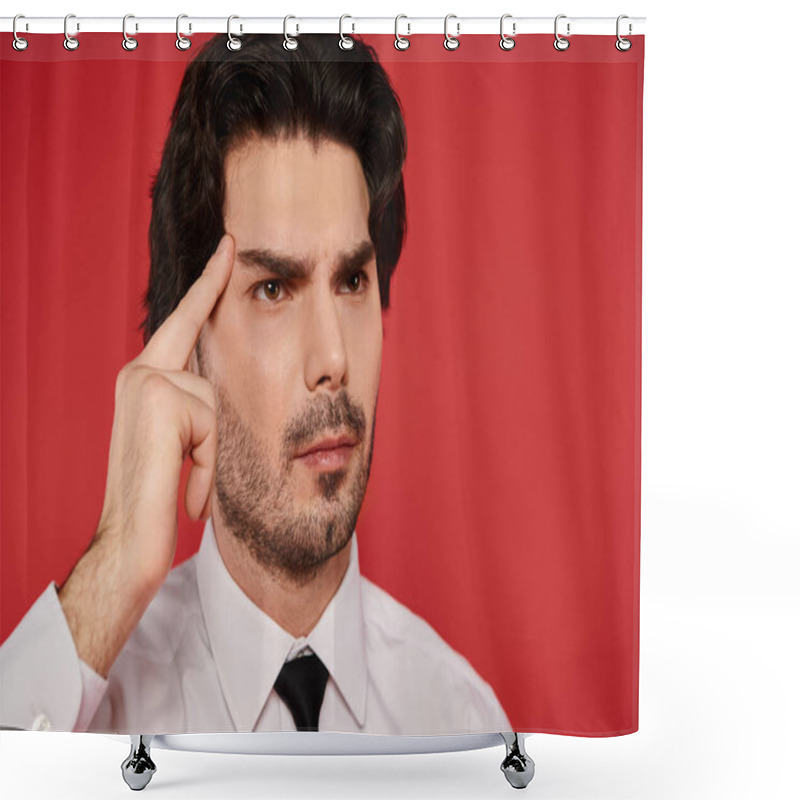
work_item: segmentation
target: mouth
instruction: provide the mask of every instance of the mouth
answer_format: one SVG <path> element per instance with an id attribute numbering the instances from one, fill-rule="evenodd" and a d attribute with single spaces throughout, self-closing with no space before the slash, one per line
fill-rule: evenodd
<path id="1" fill-rule="evenodd" d="M 349 461 L 357 441 L 352 435 L 342 435 L 337 437 L 329 437 L 313 443 L 299 453 L 295 458 L 301 463 L 310 468 L 320 470 L 332 470 L 344 468 Z"/>

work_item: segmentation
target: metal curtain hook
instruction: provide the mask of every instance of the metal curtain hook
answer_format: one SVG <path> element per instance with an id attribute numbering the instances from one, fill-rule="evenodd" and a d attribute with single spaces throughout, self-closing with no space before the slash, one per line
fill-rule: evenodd
<path id="1" fill-rule="evenodd" d="M 298 46 L 298 40 L 288 35 L 287 30 L 287 23 L 289 19 L 295 19 L 297 18 L 291 15 L 287 15 L 284 19 L 283 29 L 284 37 L 283 47 L 287 50 L 295 50 Z M 299 32 L 299 25 L 297 25 L 297 32 Z"/>
<path id="2" fill-rule="evenodd" d="M 515 40 L 511 37 L 504 34 L 504 20 L 513 16 L 512 14 L 503 14 L 500 20 L 500 40 L 499 44 L 500 48 L 507 51 L 513 49 L 515 46 Z M 512 36 L 516 34 L 516 23 L 512 21 Z"/>
<path id="3" fill-rule="evenodd" d="M 135 16 L 131 14 L 124 15 L 122 26 L 122 31 L 123 35 L 122 46 L 125 50 L 130 51 L 135 50 L 138 45 L 138 41 L 134 38 L 128 36 L 126 30 L 127 20 Z M 138 23 L 135 23 L 135 30 L 138 30 Z"/>
<path id="4" fill-rule="evenodd" d="M 233 36 L 231 32 L 231 22 L 235 19 L 239 19 L 239 17 L 235 15 L 228 16 L 227 27 L 227 37 L 228 35 L 227 48 L 232 52 L 240 50 L 242 46 L 242 40 Z M 240 33 L 241 31 L 241 24 L 240 26 Z"/>
<path id="5" fill-rule="evenodd" d="M 13 40 L 12 45 L 16 51 L 22 51 L 26 49 L 29 44 L 27 40 L 18 36 L 16 29 L 18 19 L 26 17 L 21 14 L 19 14 L 14 17 L 12 25 Z M 27 29 L 27 22 L 26 24 L 26 31 Z"/>
<path id="6" fill-rule="evenodd" d="M 616 25 L 616 32 L 617 40 L 615 44 L 616 48 L 621 52 L 625 52 L 632 47 L 632 43 L 630 39 L 621 37 L 620 32 L 620 20 L 630 18 L 626 15 L 621 15 L 617 18 Z M 629 23 L 629 34 L 631 33 L 632 27 Z"/>
<path id="7" fill-rule="evenodd" d="M 182 35 L 180 29 L 180 21 L 184 18 L 188 18 L 188 14 L 179 14 L 176 20 L 176 33 L 177 37 L 176 42 L 176 48 L 183 51 L 188 49 L 191 45 L 191 40 Z M 191 34 L 191 23 L 189 23 L 189 31 Z"/>
<path id="8" fill-rule="evenodd" d="M 443 43 L 445 48 L 449 50 L 455 50 L 459 47 L 460 43 L 457 37 L 460 33 L 460 22 L 457 21 L 456 28 L 456 37 L 450 36 L 448 32 L 448 22 L 450 18 L 457 18 L 457 15 L 451 13 L 446 16 L 444 22 L 444 32 L 445 38 Z"/>
<path id="9" fill-rule="evenodd" d="M 339 44 L 340 49 L 345 50 L 352 50 L 355 45 L 355 40 L 343 34 L 343 22 L 345 18 L 352 19 L 354 18 L 346 13 L 340 17 L 339 24 L 339 33 L 340 37 Z M 352 32 L 354 32 L 355 28 L 354 24 L 352 24 Z"/>
<path id="10" fill-rule="evenodd" d="M 395 40 L 394 45 L 396 49 L 402 51 L 408 49 L 411 43 L 409 38 L 399 36 L 399 21 L 401 18 L 408 19 L 407 15 L 401 14 L 396 16 L 395 21 Z M 410 23 L 407 23 L 407 35 L 410 35 Z"/>
<path id="11" fill-rule="evenodd" d="M 66 14 L 64 22 L 64 40 L 63 45 L 67 50 L 74 51 L 79 45 L 78 39 L 69 35 L 68 30 L 68 20 L 77 16 L 74 14 Z M 76 25 L 76 30 L 79 31 L 79 22 Z"/>
<path id="12" fill-rule="evenodd" d="M 566 50 L 570 44 L 569 40 L 561 36 L 558 31 L 558 23 L 560 19 L 568 17 L 564 14 L 560 14 L 556 16 L 554 26 L 555 39 L 554 44 L 555 49 L 562 51 Z M 567 26 L 567 36 L 570 36 L 570 24 L 568 21 Z"/>

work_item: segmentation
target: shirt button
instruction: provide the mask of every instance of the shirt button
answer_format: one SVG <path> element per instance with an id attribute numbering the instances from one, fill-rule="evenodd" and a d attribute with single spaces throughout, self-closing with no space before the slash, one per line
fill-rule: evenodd
<path id="1" fill-rule="evenodd" d="M 34 720 L 32 726 L 32 730 L 37 731 L 45 731 L 50 730 L 51 726 L 49 718 L 46 714 L 39 714 Z"/>

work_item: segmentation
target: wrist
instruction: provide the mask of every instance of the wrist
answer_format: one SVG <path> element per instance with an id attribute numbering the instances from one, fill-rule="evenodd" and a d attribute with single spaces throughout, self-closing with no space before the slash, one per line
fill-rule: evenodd
<path id="1" fill-rule="evenodd" d="M 100 539 L 95 541 L 79 561 L 63 585 L 56 589 L 79 656 L 88 665 L 106 679 L 110 668 L 144 612 L 151 598 L 147 587 L 136 581 L 135 577 L 125 570 L 125 561 L 119 552 Z"/>

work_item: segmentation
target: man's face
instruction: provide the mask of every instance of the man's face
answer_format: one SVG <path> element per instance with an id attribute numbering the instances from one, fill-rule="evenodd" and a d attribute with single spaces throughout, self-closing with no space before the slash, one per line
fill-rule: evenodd
<path id="1" fill-rule="evenodd" d="M 352 149 L 325 140 L 316 152 L 305 137 L 274 142 L 259 137 L 231 152 L 226 159 L 225 229 L 235 238 L 236 255 L 231 279 L 203 332 L 198 349 L 199 371 L 215 385 L 218 405 L 216 494 L 225 523 L 265 568 L 278 569 L 298 583 L 310 579 L 321 564 L 345 547 L 352 534 L 365 492 L 370 470 L 381 362 L 383 328 L 376 265 L 368 230 L 369 195 L 359 159 Z M 327 457 L 298 455 L 322 439 L 349 438 L 355 445 L 328 452 Z M 272 256 L 302 263 L 301 273 L 287 278 Z"/>

